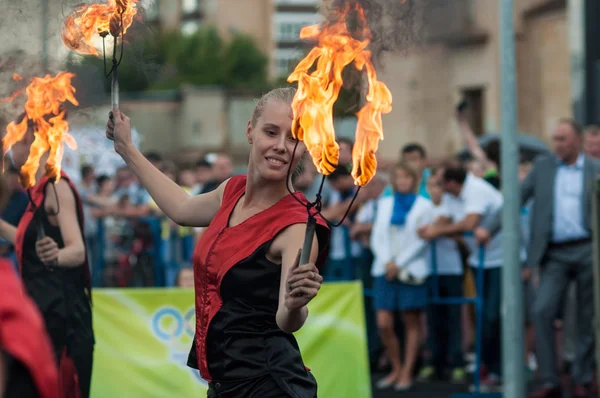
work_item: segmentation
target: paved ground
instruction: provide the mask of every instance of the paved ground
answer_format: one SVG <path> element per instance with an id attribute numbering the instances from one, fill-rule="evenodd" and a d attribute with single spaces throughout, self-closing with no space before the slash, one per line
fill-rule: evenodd
<path id="1" fill-rule="evenodd" d="M 467 386 L 458 386 L 450 384 L 440 383 L 432 383 L 430 384 L 417 384 L 410 391 L 404 392 L 397 392 L 392 389 L 384 390 L 378 390 L 373 387 L 373 398 L 451 398 L 454 393 L 469 391 Z"/>
<path id="2" fill-rule="evenodd" d="M 373 390 L 372 398 L 452 398 L 454 394 L 468 392 L 469 386 L 467 385 L 456 385 L 448 383 L 438 382 L 423 384 L 415 384 L 412 390 L 405 392 L 397 392 L 392 389 L 384 390 L 379 390 L 375 387 L 374 383 L 385 375 L 383 374 L 372 374 Z M 564 398 L 571 398 L 571 393 L 566 388 L 563 397 Z M 564 385 L 568 385 L 568 381 L 565 381 Z"/>

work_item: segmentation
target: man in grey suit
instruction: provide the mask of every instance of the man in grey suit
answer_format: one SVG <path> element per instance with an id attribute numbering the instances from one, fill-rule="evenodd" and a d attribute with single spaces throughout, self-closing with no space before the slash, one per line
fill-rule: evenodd
<path id="1" fill-rule="evenodd" d="M 534 199 L 531 217 L 531 238 L 527 252 L 526 266 L 523 272 L 524 279 L 530 278 L 532 267 L 541 266 L 540 282 L 534 307 L 534 316 L 536 351 L 539 366 L 540 388 L 532 394 L 531 398 L 561 397 L 562 391 L 556 362 L 554 321 L 570 281 L 574 280 L 577 285 L 577 350 L 573 370 L 575 386 L 574 397 L 586 397 L 591 394 L 594 362 L 593 295 L 593 279 L 591 229 L 591 188 L 594 178 L 600 171 L 600 162 L 582 154 L 582 129 L 573 120 L 563 119 L 555 127 L 552 134 L 554 156 L 537 157 L 530 173 L 521 185 L 521 204 Z M 501 213 L 496 218 L 474 232 L 478 242 L 486 242 L 500 227 Z"/>

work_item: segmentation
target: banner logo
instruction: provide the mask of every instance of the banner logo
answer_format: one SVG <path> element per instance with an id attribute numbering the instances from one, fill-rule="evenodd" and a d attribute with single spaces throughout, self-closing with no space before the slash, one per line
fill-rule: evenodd
<path id="1" fill-rule="evenodd" d="M 153 334 L 169 347 L 169 359 L 171 359 L 192 373 L 201 384 L 206 385 L 208 384 L 200 375 L 198 370 L 187 367 L 188 356 L 193 342 L 195 331 L 195 310 L 192 306 L 184 313 L 178 309 L 170 306 L 162 306 L 151 316 L 151 327 Z"/>

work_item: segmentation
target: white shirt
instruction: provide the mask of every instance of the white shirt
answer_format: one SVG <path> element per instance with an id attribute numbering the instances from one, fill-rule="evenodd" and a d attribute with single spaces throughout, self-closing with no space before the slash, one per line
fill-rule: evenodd
<path id="1" fill-rule="evenodd" d="M 350 257 L 350 255 L 346 253 L 346 240 L 349 236 L 346 231 L 348 229 L 342 225 L 336 228 L 332 228 L 330 236 L 330 247 L 329 258 L 333 260 L 343 260 Z M 361 256 L 363 249 L 360 243 L 355 241 L 350 241 L 350 249 L 352 258 L 359 257 Z M 335 205 L 341 201 L 341 195 L 336 191 L 332 191 L 330 198 L 330 205 Z"/>
<path id="2" fill-rule="evenodd" d="M 560 163 L 557 169 L 554 185 L 554 200 L 553 231 L 552 242 L 557 243 L 572 240 L 582 239 L 589 237 L 589 232 L 583 227 L 582 202 L 584 183 L 584 157 L 581 153 L 573 165 L 567 165 Z"/>
<path id="3" fill-rule="evenodd" d="M 481 223 L 487 222 L 496 216 L 497 212 L 501 210 L 503 202 L 502 194 L 490 184 L 484 180 L 469 173 L 464 183 L 461 191 L 459 195 L 456 199 L 453 211 L 457 221 L 462 219 L 471 214 L 477 214 L 483 217 Z M 502 267 L 502 232 L 498 232 L 491 240 L 485 248 L 484 268 L 488 269 Z M 479 245 L 475 242 L 474 237 L 470 236 L 465 238 L 465 242 L 468 244 L 471 251 L 468 261 L 472 267 L 478 267 L 480 250 Z"/>
<path id="4" fill-rule="evenodd" d="M 394 196 L 389 196 L 378 199 L 377 210 L 371 236 L 371 247 L 374 257 L 371 271 L 372 277 L 379 277 L 385 275 L 385 268 L 387 263 L 394 261 L 399 269 L 405 269 L 416 278 L 426 278 L 430 273 L 428 257 L 428 243 L 420 238 L 417 233 L 418 228 L 433 221 L 431 216 L 432 204 L 428 199 L 418 196 L 407 215 L 405 225 L 401 227 L 391 226 L 394 203 Z"/>
<path id="5" fill-rule="evenodd" d="M 377 200 L 375 199 L 370 199 L 362 205 L 360 209 L 357 211 L 355 219 L 357 223 L 366 224 L 370 224 L 374 222 L 375 217 Z"/>
<path id="6" fill-rule="evenodd" d="M 435 246 L 435 256 L 438 275 L 463 275 L 463 267 L 461 258 L 456 241 L 449 238 L 440 238 L 435 241 L 428 250 L 429 254 L 429 260 L 433 273 L 432 252 Z M 434 221 L 440 217 L 448 217 L 453 218 L 451 206 L 451 202 L 452 198 L 448 195 L 444 195 L 442 202 L 438 205 L 432 204 L 431 214 Z"/>

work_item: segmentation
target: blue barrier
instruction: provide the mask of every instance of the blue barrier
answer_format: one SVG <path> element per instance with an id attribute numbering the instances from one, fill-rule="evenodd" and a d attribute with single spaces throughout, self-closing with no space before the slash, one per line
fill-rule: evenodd
<path id="1" fill-rule="evenodd" d="M 143 217 L 135 220 L 135 222 L 146 224 L 150 230 L 151 249 L 142 251 L 147 254 L 152 258 L 153 273 L 153 283 L 152 287 L 159 287 L 172 286 L 176 275 L 180 269 L 182 264 L 190 262 L 193 246 L 193 237 L 183 238 L 170 236 L 166 238 L 162 236 L 162 224 L 163 219 L 155 217 Z M 92 282 L 94 287 L 102 287 L 106 267 L 105 250 L 107 245 L 106 238 L 107 229 L 104 223 L 104 219 L 100 218 L 97 222 L 96 251 L 93 255 L 92 262 Z M 182 247 L 177 250 L 172 249 L 178 246 Z"/>
<path id="2" fill-rule="evenodd" d="M 475 350 L 475 366 L 473 378 L 473 390 L 469 393 L 459 393 L 452 396 L 454 398 L 471 398 L 475 397 L 498 398 L 502 397 L 502 394 L 497 392 L 482 392 L 480 384 L 481 355 L 482 349 L 483 327 L 483 314 L 484 298 L 483 294 L 484 282 L 484 272 L 485 250 L 484 244 L 479 246 L 477 271 L 476 280 L 476 294 L 474 298 L 464 297 L 455 297 L 441 298 L 439 295 L 439 282 L 437 268 L 436 241 L 431 241 L 431 260 L 432 268 L 431 279 L 433 294 L 430 300 L 431 303 L 441 305 L 452 305 L 475 304 L 476 310 L 476 327 Z M 473 234 L 465 234 L 465 236 L 470 236 Z"/>

